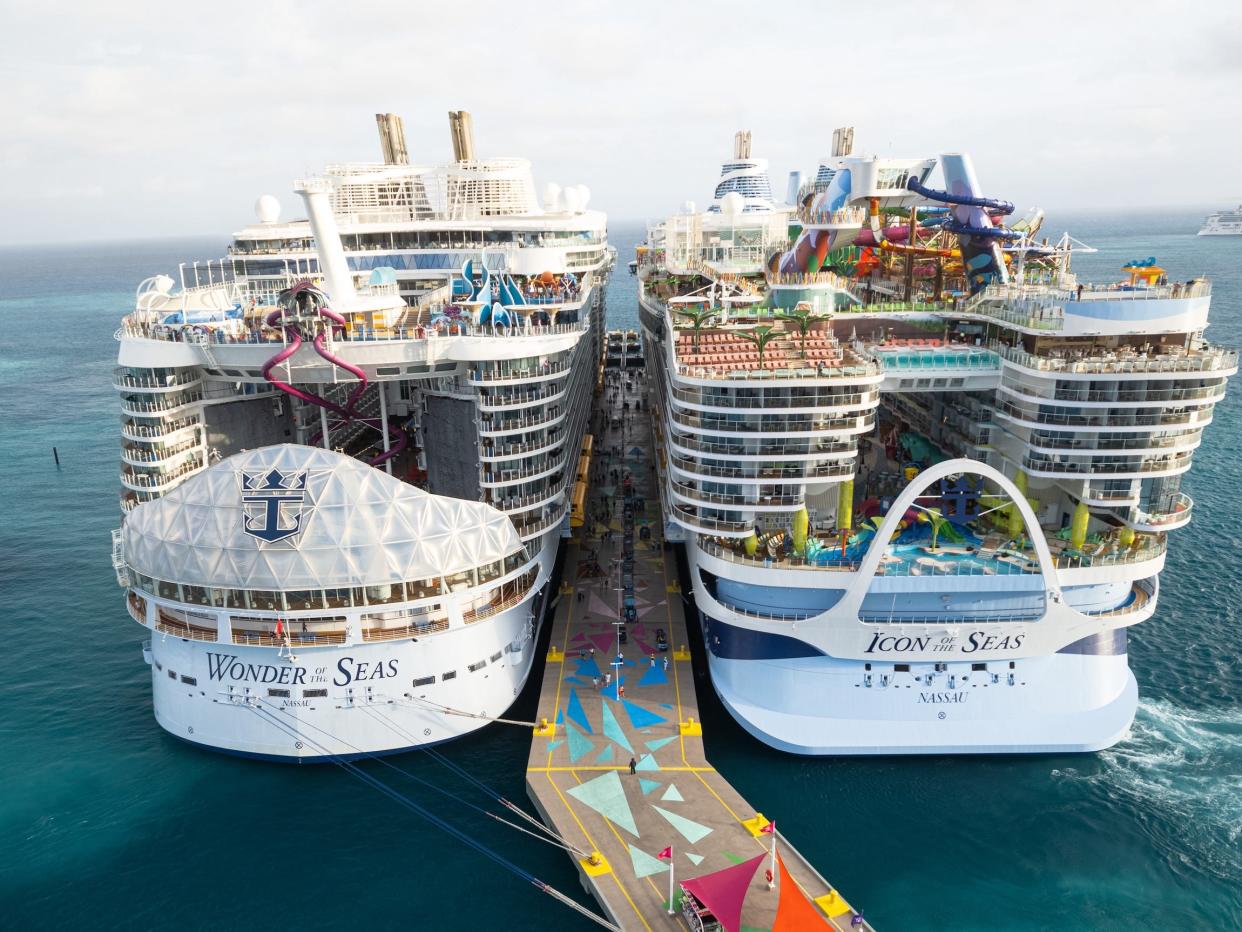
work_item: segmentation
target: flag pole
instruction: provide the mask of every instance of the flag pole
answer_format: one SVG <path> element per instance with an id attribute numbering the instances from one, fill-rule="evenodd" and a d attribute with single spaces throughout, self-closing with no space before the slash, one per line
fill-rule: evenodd
<path id="1" fill-rule="evenodd" d="M 774 889 L 777 872 L 777 851 L 776 847 L 777 841 L 775 822 L 771 822 L 771 829 L 772 840 L 771 851 L 771 860 L 770 875 L 773 879 L 769 883 L 769 889 Z"/>
<path id="2" fill-rule="evenodd" d="M 672 852 L 672 846 L 669 846 L 670 856 L 669 902 L 668 911 L 669 916 L 675 915 L 674 900 L 674 887 L 675 863 Z"/>

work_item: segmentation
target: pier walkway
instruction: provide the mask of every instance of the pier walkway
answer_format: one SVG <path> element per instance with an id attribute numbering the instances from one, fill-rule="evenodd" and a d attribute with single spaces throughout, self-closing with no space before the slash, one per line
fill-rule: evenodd
<path id="1" fill-rule="evenodd" d="M 780 810 L 780 788 L 773 785 L 764 800 L 747 801 L 706 761 L 675 555 L 662 542 L 649 416 L 634 410 L 644 377 L 637 373 L 632 390 L 624 388 L 625 372 L 614 372 L 598 401 L 591 423 L 596 429 L 585 521 L 568 544 L 561 591 L 555 610 L 537 717 L 548 724 L 535 730 L 527 770 L 527 790 L 545 823 L 583 856 L 574 855 L 582 881 L 614 924 L 626 931 L 689 927 L 676 886 L 674 915 L 669 915 L 670 863 L 677 884 L 737 866 L 729 882 L 746 888 L 736 930 L 772 929 L 780 908 L 783 929 L 870 929 L 822 876 L 767 821 L 796 815 Z M 632 572 L 624 559 L 626 491 L 632 504 Z M 773 840 L 781 857 L 771 890 L 767 879 Z M 618 619 L 631 612 L 617 664 Z M 619 429 L 607 427 L 625 402 L 630 410 Z M 671 847 L 671 860 L 659 856 Z M 752 868 L 739 867 L 762 857 Z"/>

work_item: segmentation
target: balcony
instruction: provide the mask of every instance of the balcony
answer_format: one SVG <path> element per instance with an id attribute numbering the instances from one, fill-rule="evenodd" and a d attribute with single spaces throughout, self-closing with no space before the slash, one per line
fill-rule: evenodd
<path id="1" fill-rule="evenodd" d="M 1118 351 L 1087 355 L 1037 356 L 995 341 L 988 347 L 1010 362 L 1028 369 L 1039 371 L 1091 374 L 1144 374 L 1214 372 L 1230 372 L 1237 369 L 1237 352 L 1229 348 L 1208 346 L 1183 352 L 1143 353 Z"/>
<path id="2" fill-rule="evenodd" d="M 566 417 L 568 411 L 560 410 L 555 405 L 541 416 L 516 419 L 481 419 L 479 425 L 479 433 L 483 436 L 493 436 L 538 428 L 558 423 Z"/>
<path id="3" fill-rule="evenodd" d="M 1110 462 L 1096 458 L 1088 458 L 1084 461 L 1065 462 L 1037 457 L 1029 453 L 1023 457 L 1023 467 L 1030 475 L 1049 476 L 1134 476 L 1160 474 L 1171 475 L 1186 471 L 1190 468 L 1193 456 L 1189 453 L 1155 459 L 1143 459 L 1136 462 Z"/>
<path id="4" fill-rule="evenodd" d="M 760 510 L 796 510 L 801 507 L 804 501 L 804 494 L 760 495 L 756 496 L 710 492 L 670 479 L 668 483 L 673 494 L 692 503 L 698 503 L 718 506 L 731 509 Z"/>
<path id="5" fill-rule="evenodd" d="M 175 435 L 185 431 L 193 430 L 201 425 L 201 421 L 197 416 L 164 422 L 154 425 L 143 425 L 129 419 L 122 421 L 121 433 L 124 438 L 136 441 L 154 441 L 171 439 Z"/>
<path id="6" fill-rule="evenodd" d="M 148 473 L 135 472 L 132 468 L 123 468 L 120 475 L 122 484 L 131 490 L 149 492 L 164 492 L 172 488 L 184 478 L 200 470 L 203 465 L 203 459 L 195 457 L 189 462 L 172 470 Z"/>
<path id="7" fill-rule="evenodd" d="M 1168 511 L 1158 511 L 1146 512 L 1137 510 L 1127 524 L 1140 531 L 1168 531 L 1182 527 L 1189 523 L 1192 517 L 1193 501 L 1190 496 L 1180 492 Z"/>
<path id="8" fill-rule="evenodd" d="M 753 521 L 735 521 L 719 519 L 699 515 L 694 508 L 678 502 L 673 502 L 673 516 L 675 520 L 692 530 L 708 533 L 725 534 L 736 536 L 746 536 L 754 529 Z"/>
<path id="9" fill-rule="evenodd" d="M 134 375 L 124 368 L 116 368 L 113 375 L 113 387 L 119 391 L 124 392 L 162 393 L 196 385 L 202 381 L 196 370 L 184 371 L 160 377 L 151 375 L 143 376 Z"/>
<path id="10" fill-rule="evenodd" d="M 493 444 L 486 442 L 481 445 L 480 457 L 482 461 L 489 462 L 519 457 L 526 457 L 559 449 L 564 445 L 564 437 L 560 436 L 552 439 L 536 443 L 514 444 Z"/>
<path id="11" fill-rule="evenodd" d="M 510 372 L 501 372 L 473 370 L 468 377 L 470 385 L 483 386 L 509 382 L 539 382 L 561 377 L 569 373 L 571 366 L 567 361 L 528 367 Z"/>
<path id="12" fill-rule="evenodd" d="M 185 409 L 202 401 L 202 392 L 189 392 L 184 396 L 145 401 L 121 397 L 121 408 L 124 413 L 140 416 L 164 415 Z"/>
<path id="13" fill-rule="evenodd" d="M 543 390 L 531 392 L 514 392 L 508 393 L 494 392 L 490 394 L 479 393 L 476 400 L 481 411 L 505 411 L 527 406 L 556 402 L 564 398 L 568 391 L 567 385 L 553 390 Z"/>
<path id="14" fill-rule="evenodd" d="M 759 397 L 719 394 L 720 390 L 704 388 L 685 388 L 673 385 L 668 393 L 677 403 L 700 410 L 723 409 L 727 410 L 740 409 L 762 413 L 770 409 L 777 412 L 791 410 L 810 413 L 828 410 L 874 407 L 879 401 L 879 391 L 827 393 L 818 395 L 806 393 L 798 388 L 796 395 L 789 389 L 773 388 L 767 396 Z"/>
<path id="15" fill-rule="evenodd" d="M 848 478 L 854 473 L 855 464 L 852 460 L 814 465 L 804 464 L 803 468 L 795 467 L 772 468 L 722 467 L 705 465 L 674 453 L 668 458 L 674 470 L 692 477 L 707 477 L 748 484 L 804 484 L 809 481 L 830 478 Z"/>

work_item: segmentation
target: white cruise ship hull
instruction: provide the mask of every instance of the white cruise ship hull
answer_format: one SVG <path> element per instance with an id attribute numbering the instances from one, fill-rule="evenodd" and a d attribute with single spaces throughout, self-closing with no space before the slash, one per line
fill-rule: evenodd
<path id="1" fill-rule="evenodd" d="M 823 662 L 730 660 L 708 654 L 713 687 L 726 708 L 750 734 L 778 750 L 801 755 L 895 755 L 1089 752 L 1111 747 L 1126 734 L 1137 709 L 1137 685 L 1124 655 L 1108 657 L 1054 656 L 1023 661 L 1018 665 L 1021 679 L 1012 686 L 1003 678 L 998 682 L 959 683 L 955 689 L 947 689 L 947 675 L 931 686 L 915 682 L 909 673 L 892 678 L 887 686 L 862 687 L 863 663 L 823 658 Z"/>
<path id="2" fill-rule="evenodd" d="M 803 755 L 896 755 L 1090 752 L 1109 747 L 1124 737 L 1137 711 L 1138 685 L 1128 666 L 1125 628 L 1113 629 L 1071 644 L 1052 654 L 981 663 L 959 657 L 895 663 L 892 657 L 870 661 L 836 658 L 812 648 L 797 637 L 754 630 L 741 618 L 713 618 L 715 601 L 704 597 L 697 608 L 713 686 L 723 705 L 750 734 L 777 750 Z M 692 574 L 698 574 L 697 544 L 693 540 L 685 544 Z"/>
<path id="3" fill-rule="evenodd" d="M 450 741 L 480 729 L 507 712 L 521 692 L 532 668 L 539 627 L 550 593 L 550 580 L 560 544 L 559 528 L 544 536 L 538 578 L 529 598 L 485 620 L 430 637 L 302 648 L 279 652 L 267 647 L 202 642 L 154 632 L 150 644 L 154 714 L 159 725 L 173 736 L 208 749 L 247 758 L 296 763 L 320 763 L 398 753 Z M 433 675 L 436 682 L 414 687 L 415 679 Z M 446 671 L 456 671 L 456 676 L 444 681 Z"/>

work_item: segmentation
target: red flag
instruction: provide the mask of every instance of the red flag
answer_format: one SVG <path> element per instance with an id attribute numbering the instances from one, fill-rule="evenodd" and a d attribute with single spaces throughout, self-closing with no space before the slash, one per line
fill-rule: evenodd
<path id="1" fill-rule="evenodd" d="M 655 856 L 659 859 L 666 859 L 671 860 L 673 855 L 671 846 L 664 849 Z"/>
<path id="2" fill-rule="evenodd" d="M 775 822 L 771 821 L 762 828 L 760 830 L 761 833 L 771 834 L 775 832 Z"/>
<path id="3" fill-rule="evenodd" d="M 279 618 L 275 627 L 275 635 L 280 636 L 283 631 L 283 620 Z"/>

